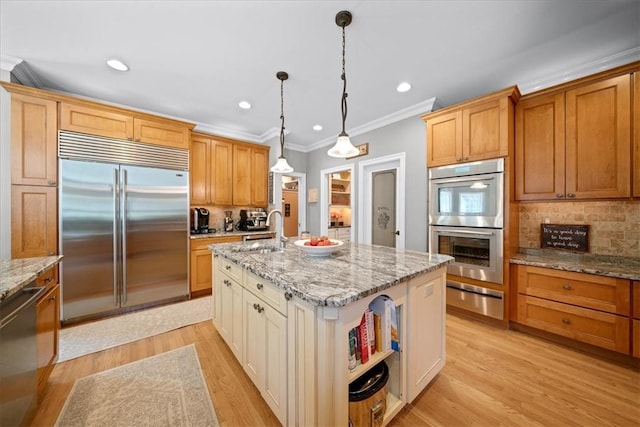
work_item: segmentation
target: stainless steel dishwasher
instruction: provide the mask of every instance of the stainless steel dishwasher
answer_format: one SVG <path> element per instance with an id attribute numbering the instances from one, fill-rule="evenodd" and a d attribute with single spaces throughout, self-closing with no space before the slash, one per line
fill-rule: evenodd
<path id="1" fill-rule="evenodd" d="M 34 287 L 35 281 L 28 286 L 0 303 L 0 385 L 0 426 L 20 426 L 29 422 L 37 406 L 37 360 L 36 303 L 46 287 Z"/>

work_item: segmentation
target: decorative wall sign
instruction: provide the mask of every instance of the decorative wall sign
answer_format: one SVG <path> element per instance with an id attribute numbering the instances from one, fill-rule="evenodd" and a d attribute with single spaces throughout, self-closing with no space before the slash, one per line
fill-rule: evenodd
<path id="1" fill-rule="evenodd" d="M 359 151 L 360 152 L 356 155 L 351 157 L 347 157 L 347 159 L 351 159 L 366 155 L 368 155 L 369 143 L 364 143 L 362 144 L 356 146 L 356 147 Z"/>
<path id="2" fill-rule="evenodd" d="M 552 224 L 541 224 L 541 248 L 548 248 L 566 250 L 588 252 L 589 232 L 589 225 L 574 225 Z"/>
<path id="3" fill-rule="evenodd" d="M 318 189 L 316 188 L 309 188 L 308 193 L 308 202 L 311 203 L 317 203 L 318 201 Z"/>

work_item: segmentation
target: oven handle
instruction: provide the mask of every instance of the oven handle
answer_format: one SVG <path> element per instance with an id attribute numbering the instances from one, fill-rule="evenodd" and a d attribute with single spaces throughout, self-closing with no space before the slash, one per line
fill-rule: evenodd
<path id="1" fill-rule="evenodd" d="M 436 233 L 441 234 L 453 235 L 458 234 L 469 234 L 478 235 L 491 236 L 495 234 L 494 232 L 475 231 L 459 230 L 452 231 L 434 230 Z"/>
<path id="2" fill-rule="evenodd" d="M 452 178 L 436 178 L 431 180 L 432 184 L 439 185 L 449 183 L 456 183 L 468 181 L 468 182 L 479 181 L 484 181 L 495 180 L 495 176 L 488 176 L 477 175 L 473 176 L 469 176 Z"/>

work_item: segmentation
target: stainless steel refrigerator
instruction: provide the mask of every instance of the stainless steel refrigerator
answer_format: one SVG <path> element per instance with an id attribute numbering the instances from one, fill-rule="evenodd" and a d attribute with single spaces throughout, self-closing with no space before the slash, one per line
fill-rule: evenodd
<path id="1" fill-rule="evenodd" d="M 189 228 L 188 171 L 99 161 L 93 158 L 112 161 L 120 159 L 132 163 L 147 163 L 150 159 L 129 142 L 107 140 L 112 146 L 110 156 L 97 153 L 95 141 L 91 141 L 80 156 L 68 148 L 76 150 L 80 143 L 75 135 L 71 142 L 60 139 L 59 181 L 60 247 L 63 258 L 61 272 L 62 294 L 62 321 L 66 323 L 127 311 L 139 307 L 188 298 L 188 242 Z M 117 148 L 122 145 L 134 149 L 135 156 L 123 158 Z M 160 165 L 168 159 L 160 154 Z M 91 160 L 76 158 L 85 157 Z"/>

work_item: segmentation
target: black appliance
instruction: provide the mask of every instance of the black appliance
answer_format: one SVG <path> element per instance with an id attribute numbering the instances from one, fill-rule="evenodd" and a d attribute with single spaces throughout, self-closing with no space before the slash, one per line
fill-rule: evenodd
<path id="1" fill-rule="evenodd" d="M 210 232 L 209 227 L 209 223 L 210 213 L 208 209 L 199 207 L 195 207 L 197 208 L 193 208 L 193 216 L 192 233 L 197 234 Z"/>
<path id="2" fill-rule="evenodd" d="M 236 229 L 240 231 L 248 231 L 247 210 L 243 209 L 241 210 L 240 211 L 240 218 L 236 225 Z"/>

